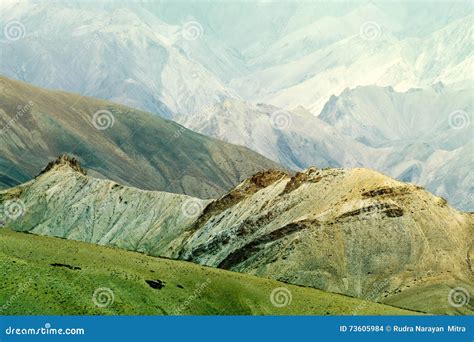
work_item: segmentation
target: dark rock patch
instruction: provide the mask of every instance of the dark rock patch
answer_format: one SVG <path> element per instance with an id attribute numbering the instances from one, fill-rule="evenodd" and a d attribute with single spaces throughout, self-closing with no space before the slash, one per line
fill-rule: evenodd
<path id="1" fill-rule="evenodd" d="M 374 197 L 393 193 L 393 188 L 389 188 L 387 187 L 385 188 L 381 188 L 364 192 L 362 194 L 363 197 Z"/>
<path id="2" fill-rule="evenodd" d="M 362 197 L 366 198 L 370 198 L 387 195 L 394 196 L 402 196 L 407 194 L 411 191 L 410 190 L 409 188 L 405 186 L 406 187 L 382 187 L 375 189 L 367 191 L 364 190 L 366 189 L 362 189 Z"/>
<path id="3" fill-rule="evenodd" d="M 374 213 L 379 212 L 385 215 L 390 218 L 403 216 L 403 210 L 399 207 L 392 204 L 386 203 L 377 203 L 372 205 L 371 205 L 354 210 L 344 213 L 336 218 L 336 221 L 349 217 L 352 217 L 362 215 L 369 215 Z"/>
<path id="4" fill-rule="evenodd" d="M 390 218 L 397 217 L 403 216 L 403 210 L 400 208 L 391 208 L 384 211 L 387 217 L 392 217 Z"/>
<path id="5" fill-rule="evenodd" d="M 256 239 L 239 249 L 229 254 L 218 266 L 218 268 L 229 269 L 232 267 L 241 263 L 262 249 L 268 243 L 276 241 L 286 237 L 294 233 L 318 224 L 320 222 L 303 220 L 298 222 L 292 223 L 271 232 Z"/>
<path id="6" fill-rule="evenodd" d="M 165 282 L 157 279 L 155 280 L 145 280 L 146 282 L 151 288 L 161 290 L 164 286 L 165 288 Z"/>
<path id="7" fill-rule="evenodd" d="M 63 267 L 67 268 L 71 270 L 81 270 L 81 267 L 73 266 L 65 264 L 59 263 L 52 263 L 54 264 L 50 264 L 50 266 L 57 267 Z"/>

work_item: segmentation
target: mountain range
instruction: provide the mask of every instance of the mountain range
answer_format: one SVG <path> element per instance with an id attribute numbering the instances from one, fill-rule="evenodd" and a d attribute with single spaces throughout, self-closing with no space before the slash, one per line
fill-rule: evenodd
<path id="1" fill-rule="evenodd" d="M 302 107 L 290 111 L 263 104 L 253 104 L 239 100 L 227 100 L 195 115 L 178 120 L 187 127 L 200 133 L 233 143 L 245 146 L 291 169 L 299 170 L 315 165 L 319 167 L 368 167 L 392 176 L 403 181 L 415 183 L 424 186 L 432 192 L 446 198 L 456 207 L 470 211 L 474 210 L 473 194 L 474 144 L 474 135 L 472 131 L 473 112 L 472 89 L 459 89 L 439 83 L 428 89 L 414 89 L 404 92 L 397 92 L 391 87 L 365 86 L 345 90 L 338 96 L 332 96 L 317 118 Z"/>
<path id="2" fill-rule="evenodd" d="M 11 37 L 5 29 L 0 43 L 1 51 L 0 72 L 6 76 L 40 86 L 106 99 L 172 119 L 190 129 L 228 142 L 245 146 L 290 169 L 301 170 L 312 165 L 338 167 L 368 167 L 406 181 L 414 182 L 447 199 L 460 210 L 474 210 L 472 179 L 474 163 L 472 129 L 472 74 L 465 70 L 473 70 L 472 27 L 472 7 L 467 1 L 454 3 L 402 4 L 379 3 L 293 4 L 263 3 L 256 5 L 243 3 L 229 4 L 123 4 L 119 2 L 102 4 L 11 2 L 2 3 L 1 19 L 19 35 Z M 418 21 L 410 20 L 411 13 L 417 13 Z M 335 114 L 345 118 L 336 120 Z"/>
<path id="3" fill-rule="evenodd" d="M 474 210 L 473 196 L 474 192 L 474 137 L 471 123 L 473 119 L 473 89 L 456 89 L 439 83 L 428 89 L 412 89 L 404 93 L 396 92 L 391 87 L 382 88 L 374 86 L 359 87 L 352 90 L 347 89 L 338 97 L 334 96 L 328 101 L 319 118 L 332 126 L 338 131 L 371 148 L 365 165 L 390 175 L 400 180 L 423 185 L 432 192 L 449 200 L 452 205 L 470 211 Z"/>
<path id="4" fill-rule="evenodd" d="M 405 91 L 411 88 L 429 87 L 434 84 L 440 82 L 447 84 L 472 84 L 472 75 L 465 74 L 465 70 L 472 70 L 474 61 L 471 37 L 473 32 L 471 11 L 466 11 L 465 16 L 453 21 L 442 28 L 429 34 L 418 37 L 401 37 L 397 29 L 400 25 L 395 17 L 389 17 L 389 12 L 383 10 L 374 5 L 359 8 L 340 18 L 328 17 L 289 34 L 269 48 L 265 54 L 252 62 L 263 67 L 251 74 L 240 79 L 233 80 L 234 89 L 249 89 L 246 99 L 269 103 L 279 107 L 292 108 L 301 105 L 318 115 L 331 95 L 340 94 L 344 89 L 367 85 L 392 86 L 399 91 Z M 256 84 L 255 88 L 247 86 Z"/>
<path id="5" fill-rule="evenodd" d="M 462 84 L 472 82 L 472 76 L 464 71 L 473 68 L 471 4 L 461 1 L 457 3 L 415 5 L 409 3 L 401 5 L 362 3 L 314 6 L 310 4 L 233 4 L 135 4 L 107 3 L 103 4 L 11 2 L 3 3 L 0 17 L 3 22 L 19 21 L 20 39 L 1 39 L 2 57 L 0 71 L 5 75 L 44 87 L 76 92 L 118 102 L 165 116 L 191 115 L 229 97 L 266 103 L 287 109 L 303 106 L 317 116 L 331 95 L 340 94 L 344 89 L 364 85 L 392 86 L 401 92 L 416 87 L 428 87 L 440 81 L 446 84 Z M 425 25 L 419 25 L 408 19 L 414 8 Z M 233 16 L 233 21 L 221 20 Z M 230 25 L 234 20 L 240 25 Z"/>
<path id="6" fill-rule="evenodd" d="M 461 286 L 472 291 L 473 214 L 457 212 L 443 200 L 414 185 L 403 183 L 367 169 L 308 169 L 293 176 L 278 170 L 262 171 L 247 179 L 218 200 L 202 200 L 184 195 L 145 191 L 87 176 L 74 159 L 64 156 L 48 166 L 36 179 L 19 186 L 0 192 L 0 202 L 5 209 L 4 225 L 15 230 L 113 246 L 157 256 L 191 261 L 195 263 L 251 274 L 375 301 L 388 302 L 395 306 L 400 300 L 404 308 L 440 313 L 440 309 L 429 305 L 427 298 L 442 303 L 446 313 L 468 313 L 470 307 L 451 307 L 445 302 L 450 289 Z"/>

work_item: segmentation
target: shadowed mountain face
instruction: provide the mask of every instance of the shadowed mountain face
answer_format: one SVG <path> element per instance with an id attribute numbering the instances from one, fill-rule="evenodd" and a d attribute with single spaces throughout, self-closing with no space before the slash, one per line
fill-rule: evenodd
<path id="1" fill-rule="evenodd" d="M 175 123 L 144 112 L 113 103 L 62 92 L 48 91 L 0 76 L 0 187 L 12 186 L 30 179 L 42 169 L 45 160 L 52 160 L 62 153 L 69 153 L 79 159 L 92 175 L 108 178 L 144 189 L 160 190 L 188 194 L 203 198 L 216 197 L 253 173 L 266 168 L 277 167 L 275 163 L 246 148 L 225 143 L 193 132 Z"/>
<path id="2" fill-rule="evenodd" d="M 119 247 L 148 254 L 192 261 L 200 264 L 247 273 L 377 301 L 385 301 L 408 308 L 437 313 L 471 313 L 469 306 L 459 308 L 450 306 L 447 300 L 450 288 L 460 286 L 472 292 L 473 215 L 456 211 L 441 198 L 434 196 L 417 186 L 396 181 L 379 173 L 365 169 L 309 169 L 292 177 L 281 171 L 260 172 L 247 179 L 218 200 L 206 201 L 183 195 L 139 190 L 84 175 L 78 165 L 63 157 L 34 180 L 17 187 L 0 192 L 0 203 L 4 208 L 4 223 L 11 229 Z M 425 295 L 438 304 L 432 306 Z"/>

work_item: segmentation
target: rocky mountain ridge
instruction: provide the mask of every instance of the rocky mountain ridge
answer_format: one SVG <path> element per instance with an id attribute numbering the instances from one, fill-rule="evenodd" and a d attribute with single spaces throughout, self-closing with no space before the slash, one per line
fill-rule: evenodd
<path id="1" fill-rule="evenodd" d="M 13 219 L 6 218 L 6 225 L 15 230 L 121 247 L 127 249 L 256 275 L 296 284 L 378 301 L 390 301 L 403 291 L 416 291 L 412 295 L 419 299 L 425 287 L 436 287 L 435 298 L 444 298 L 450 288 L 461 285 L 472 290 L 473 215 L 456 211 L 443 200 L 414 185 L 400 182 L 368 169 L 309 169 L 292 176 L 280 171 L 264 171 L 250 177 L 219 199 L 205 201 L 183 195 L 139 190 L 108 181 L 92 178 L 72 169 L 69 163 L 61 162 L 29 183 L 0 192 L 0 204 L 7 208 L 15 203 L 23 204 L 21 215 Z"/>

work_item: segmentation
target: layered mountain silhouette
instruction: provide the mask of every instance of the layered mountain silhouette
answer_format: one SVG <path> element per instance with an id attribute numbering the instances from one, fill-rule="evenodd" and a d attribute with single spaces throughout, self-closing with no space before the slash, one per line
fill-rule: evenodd
<path id="1" fill-rule="evenodd" d="M 267 3 L 256 6 L 250 3 L 222 4 L 136 4 L 126 3 L 88 4 L 41 3 L 24 1 L 20 3 L 1 3 L 0 18 L 4 23 L 20 21 L 25 28 L 21 40 L 0 39 L 2 54 L 0 72 L 6 76 L 42 87 L 67 91 L 109 100 L 174 120 L 194 131 L 234 144 L 243 145 L 288 168 L 303 169 L 312 165 L 338 167 L 367 167 L 404 181 L 414 182 L 449 200 L 450 204 L 461 210 L 474 210 L 472 182 L 473 155 L 472 124 L 472 73 L 474 58 L 471 39 L 473 29 L 471 7 L 465 2 L 420 5 L 409 3 L 398 4 L 395 11 L 390 4 L 367 1 L 333 4 L 296 3 L 281 5 Z M 451 122 L 465 121 L 464 128 L 447 126 Z M 441 83 L 447 88 L 443 91 L 432 92 Z"/>
<path id="2" fill-rule="evenodd" d="M 91 174 L 141 188 L 189 194 L 203 198 L 217 197 L 256 171 L 279 166 L 273 162 L 247 148 L 229 144 L 193 132 L 180 125 L 145 112 L 109 102 L 62 92 L 45 90 L 0 76 L 0 153 L 0 186 L 11 186 L 29 180 L 43 168 L 45 160 L 53 160 L 61 153 L 69 153 L 81 161 Z"/>
<path id="3" fill-rule="evenodd" d="M 455 308 L 448 305 L 447 296 L 451 287 L 462 286 L 472 291 L 472 264 L 474 216 L 451 208 L 444 199 L 434 196 L 418 186 L 397 181 L 369 169 L 308 169 L 293 176 L 278 170 L 258 172 L 217 200 L 202 200 L 185 195 L 140 190 L 86 175 L 75 160 L 63 155 L 34 179 L 22 185 L 0 192 L 0 204 L 7 208 L 20 205 L 20 214 L 4 218 L 5 225 L 15 230 L 113 246 L 157 256 L 186 260 L 205 265 L 237 271 L 297 284 L 428 312 L 461 313 L 472 312 L 470 307 Z"/>

